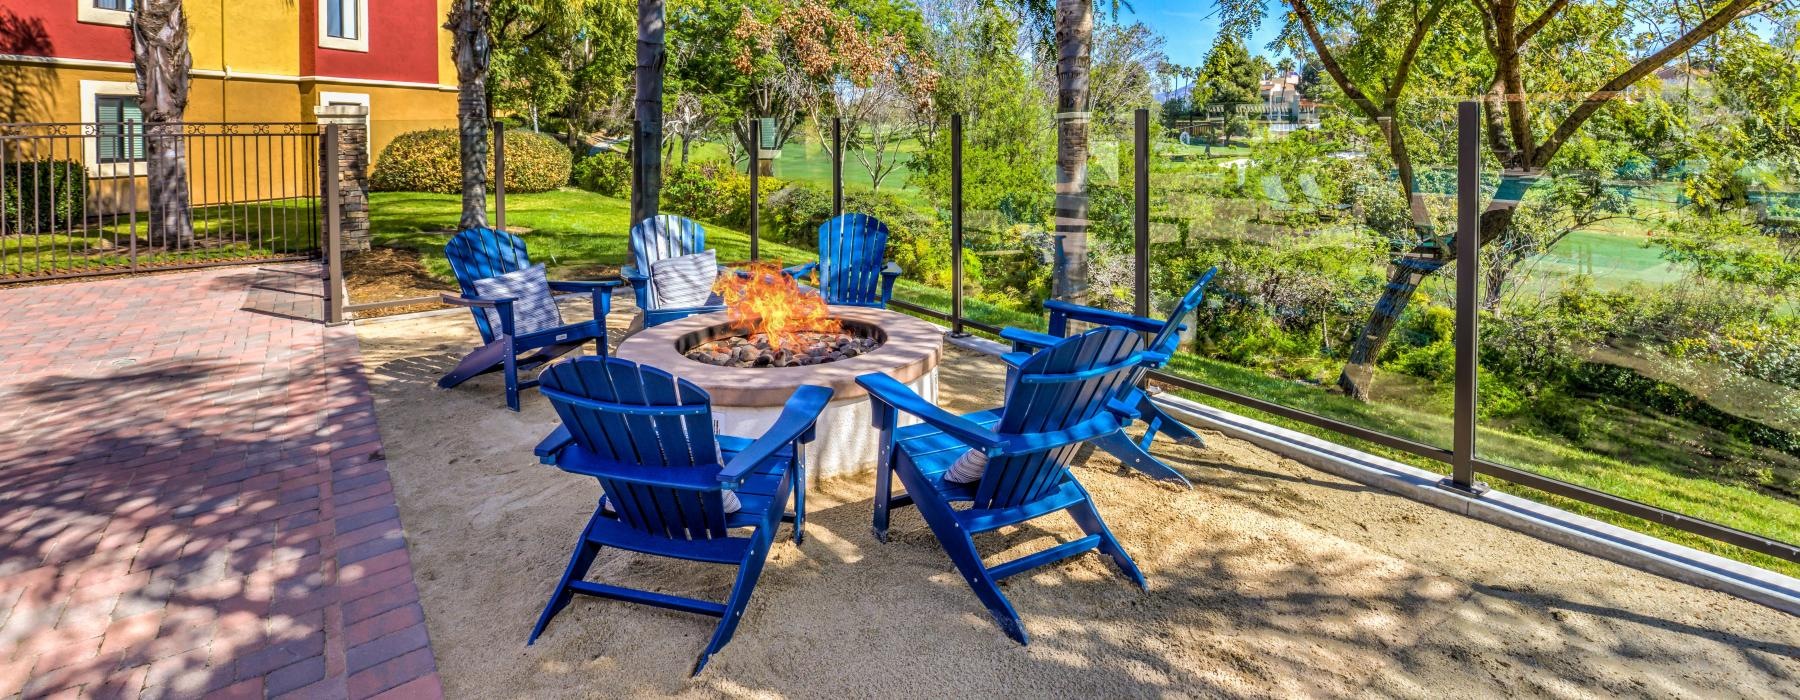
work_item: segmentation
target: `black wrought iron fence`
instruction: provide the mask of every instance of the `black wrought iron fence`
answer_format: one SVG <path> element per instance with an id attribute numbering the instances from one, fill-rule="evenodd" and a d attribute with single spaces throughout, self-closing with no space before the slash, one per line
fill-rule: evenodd
<path id="1" fill-rule="evenodd" d="M 319 256 L 321 237 L 319 125 L 312 123 L 195 123 L 150 128 L 136 120 L 111 123 L 0 124 L 0 281 L 21 281 L 239 263 L 310 259 Z"/>

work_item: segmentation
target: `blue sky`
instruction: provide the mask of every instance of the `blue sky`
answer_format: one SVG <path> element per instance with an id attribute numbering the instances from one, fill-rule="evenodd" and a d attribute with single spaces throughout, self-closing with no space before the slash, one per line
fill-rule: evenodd
<path id="1" fill-rule="evenodd" d="M 1172 63 L 1190 66 L 1199 66 L 1215 40 L 1219 27 L 1217 3 L 1213 0 L 1128 0 L 1135 12 L 1123 13 L 1121 21 L 1142 21 L 1166 39 L 1165 51 Z M 1280 29 L 1279 17 L 1283 11 L 1280 0 L 1264 0 L 1266 17 L 1262 26 L 1245 41 L 1251 54 L 1268 54 L 1266 47 Z M 1106 0 L 1096 0 L 1096 12 L 1107 12 L 1110 6 Z"/>

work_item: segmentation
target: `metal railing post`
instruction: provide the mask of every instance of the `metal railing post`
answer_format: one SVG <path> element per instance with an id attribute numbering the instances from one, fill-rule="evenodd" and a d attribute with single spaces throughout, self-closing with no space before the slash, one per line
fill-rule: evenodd
<path id="1" fill-rule="evenodd" d="M 506 226 L 505 191 L 505 172 L 506 168 L 505 153 L 505 131 L 503 122 L 495 122 L 493 126 L 494 134 L 494 174 L 495 218 L 494 227 L 499 230 L 505 230 Z"/>
<path id="2" fill-rule="evenodd" d="M 325 228 L 324 232 L 327 273 L 325 282 L 326 320 L 328 324 L 343 323 L 345 307 L 340 235 L 341 223 L 341 176 L 339 162 L 339 131 L 342 127 L 338 124 L 326 124 L 324 132 L 324 148 L 322 157 Z"/>
<path id="3" fill-rule="evenodd" d="M 1478 399 L 1478 326 L 1480 191 L 1481 159 L 1480 102 L 1464 101 L 1458 104 L 1457 115 L 1458 141 L 1457 181 L 1456 279 L 1454 343 L 1455 349 L 1454 372 L 1455 376 L 1452 454 L 1452 477 L 1442 485 L 1475 495 L 1483 494 L 1488 487 L 1475 479 L 1476 422 Z"/>
<path id="4" fill-rule="evenodd" d="M 1134 237 L 1134 312 L 1141 317 L 1146 317 L 1150 314 L 1149 233 L 1149 185 L 1150 115 L 1148 109 L 1138 108 L 1134 115 L 1134 210 L 1133 215 Z"/>
<path id="5" fill-rule="evenodd" d="M 952 337 L 965 337 L 969 335 L 964 329 L 963 304 L 963 256 L 964 252 L 963 225 L 963 114 L 952 114 L 951 119 L 951 262 L 952 272 L 951 311 Z"/>
<path id="6" fill-rule="evenodd" d="M 832 126 L 832 137 L 833 141 L 832 154 L 833 212 L 833 217 L 842 215 L 844 211 L 843 156 L 844 141 L 842 134 L 842 117 L 833 117 Z"/>
<path id="7" fill-rule="evenodd" d="M 748 229 L 750 253 L 750 260 L 755 261 L 760 259 L 759 240 L 759 218 L 760 208 L 759 179 L 761 144 L 761 120 L 751 116 L 749 124 L 749 157 L 748 164 L 750 205 Z"/>

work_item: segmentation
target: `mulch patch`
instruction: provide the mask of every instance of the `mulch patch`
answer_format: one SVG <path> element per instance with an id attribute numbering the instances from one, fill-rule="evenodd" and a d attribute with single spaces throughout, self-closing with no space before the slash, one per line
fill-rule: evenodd
<path id="1" fill-rule="evenodd" d="M 426 269 L 417 251 L 412 249 L 376 247 L 366 251 L 345 257 L 345 282 L 350 300 L 354 303 L 365 303 L 425 296 L 435 296 L 443 292 L 458 292 L 455 285 L 435 278 Z M 432 302 L 357 312 L 356 318 L 382 317 L 445 308 L 449 305 Z"/>

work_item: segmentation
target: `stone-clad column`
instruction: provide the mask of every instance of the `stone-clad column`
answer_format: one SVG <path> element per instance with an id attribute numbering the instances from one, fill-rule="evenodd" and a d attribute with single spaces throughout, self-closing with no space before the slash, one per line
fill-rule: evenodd
<path id="1" fill-rule="evenodd" d="M 343 251 L 367 251 L 370 245 L 370 226 L 368 217 L 369 161 L 368 108 L 360 105 L 330 105 L 315 107 L 315 114 L 320 125 L 339 124 L 338 163 L 340 202 L 341 242 Z M 321 165 L 321 174 L 326 169 Z M 324 183 L 328 187 L 334 183 Z"/>

